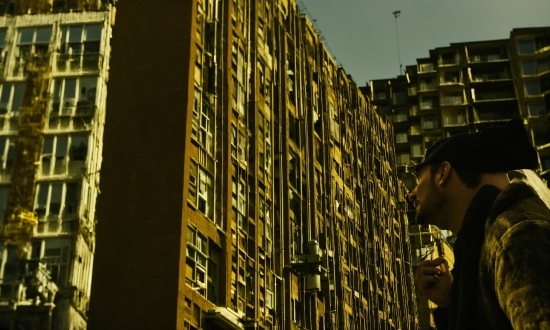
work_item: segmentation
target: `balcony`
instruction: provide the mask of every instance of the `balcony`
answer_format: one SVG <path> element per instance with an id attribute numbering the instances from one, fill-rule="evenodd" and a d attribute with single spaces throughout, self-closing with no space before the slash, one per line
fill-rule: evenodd
<path id="1" fill-rule="evenodd" d="M 419 87 L 420 87 L 419 91 L 430 91 L 437 90 L 437 84 L 433 83 L 421 83 Z"/>
<path id="2" fill-rule="evenodd" d="M 443 119 L 443 125 L 444 127 L 448 127 L 463 126 L 467 124 L 465 115 L 457 115 L 455 116 L 444 116 Z"/>
<path id="3" fill-rule="evenodd" d="M 421 126 L 411 126 L 409 130 L 409 135 L 414 136 L 420 135 L 422 133 Z"/>
<path id="4" fill-rule="evenodd" d="M 419 107 L 415 105 L 414 107 L 413 105 L 410 109 L 409 115 L 412 116 L 416 116 L 420 115 L 419 108 Z"/>
<path id="5" fill-rule="evenodd" d="M 495 81 L 500 80 L 511 79 L 510 73 L 502 71 L 504 72 L 491 73 L 481 74 L 473 74 L 471 78 L 472 83 L 473 82 L 480 82 Z"/>
<path id="6" fill-rule="evenodd" d="M 480 55 L 474 55 L 470 56 L 469 61 L 471 63 L 475 63 L 492 62 L 497 61 L 508 60 L 508 58 L 500 55 L 501 54 L 484 54 Z"/>
<path id="7" fill-rule="evenodd" d="M 515 99 L 515 93 L 510 91 L 498 92 L 482 92 L 476 93 L 472 90 L 472 95 L 474 102 L 488 101 L 503 100 L 511 99 Z"/>
<path id="8" fill-rule="evenodd" d="M 96 72 L 100 70 L 102 66 L 103 60 L 103 55 L 98 53 L 84 53 L 82 54 L 57 54 L 55 60 L 56 66 L 56 70 L 61 73 L 82 72 Z"/>
<path id="9" fill-rule="evenodd" d="M 460 96 L 445 96 L 441 97 L 441 105 L 461 105 L 465 104 L 465 102 L 464 97 Z"/>
<path id="10" fill-rule="evenodd" d="M 451 53 L 453 54 L 442 54 L 438 63 L 441 66 L 449 66 L 458 65 L 461 63 L 461 59 L 460 55 L 456 53 Z"/>
<path id="11" fill-rule="evenodd" d="M 457 76 L 453 76 L 455 77 L 449 77 L 441 78 L 440 81 L 440 85 L 446 85 L 459 84 L 463 84 L 461 77 Z"/>
<path id="12" fill-rule="evenodd" d="M 508 121 L 514 118 L 513 112 L 509 111 L 484 111 L 474 110 L 475 122 L 478 123 L 485 122 Z"/>
<path id="13" fill-rule="evenodd" d="M 417 87 L 415 86 L 413 86 L 408 88 L 408 94 L 409 96 L 413 96 L 417 95 Z"/>
<path id="14" fill-rule="evenodd" d="M 418 65 L 418 73 L 427 73 L 436 72 L 435 67 L 433 63 L 424 63 Z"/>
<path id="15" fill-rule="evenodd" d="M 421 102 L 420 105 L 420 110 L 431 110 L 437 108 L 435 105 L 435 103 L 430 101 L 431 102 Z"/>

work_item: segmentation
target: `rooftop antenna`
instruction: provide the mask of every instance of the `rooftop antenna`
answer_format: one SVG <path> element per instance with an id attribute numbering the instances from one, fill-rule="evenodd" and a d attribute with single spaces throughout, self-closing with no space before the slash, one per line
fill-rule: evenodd
<path id="1" fill-rule="evenodd" d="M 402 72 L 402 67 L 400 55 L 399 37 L 398 33 L 398 29 L 397 18 L 400 16 L 401 12 L 400 10 L 395 10 L 395 11 L 391 13 L 394 15 L 395 19 L 396 30 L 397 40 L 398 53 L 399 63 L 399 73 L 401 76 Z"/>

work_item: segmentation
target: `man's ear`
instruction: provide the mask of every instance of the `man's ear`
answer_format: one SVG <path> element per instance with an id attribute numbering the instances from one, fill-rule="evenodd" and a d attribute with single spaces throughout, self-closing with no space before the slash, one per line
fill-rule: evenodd
<path id="1" fill-rule="evenodd" d="M 452 166 L 449 162 L 445 161 L 443 162 L 442 162 L 438 172 L 437 175 L 436 179 L 438 180 L 439 185 L 444 185 L 449 182 L 451 175 L 452 170 Z"/>

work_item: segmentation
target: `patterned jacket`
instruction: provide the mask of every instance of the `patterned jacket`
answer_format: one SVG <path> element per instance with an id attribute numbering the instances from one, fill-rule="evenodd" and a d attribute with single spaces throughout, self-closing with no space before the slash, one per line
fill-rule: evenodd
<path id="1" fill-rule="evenodd" d="M 437 309 L 434 316 L 438 330 L 447 329 L 550 329 L 550 210 L 540 197 L 546 200 L 548 196 L 539 196 L 532 187 L 522 181 L 515 180 L 503 192 L 492 186 L 483 186 L 471 202 L 455 245 L 455 267 L 453 271 L 453 281 L 450 307 Z M 548 194 L 546 188 L 544 194 Z"/>

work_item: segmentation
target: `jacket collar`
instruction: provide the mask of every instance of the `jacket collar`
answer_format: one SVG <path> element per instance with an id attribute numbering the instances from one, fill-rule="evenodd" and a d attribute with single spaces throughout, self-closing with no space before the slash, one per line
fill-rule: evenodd
<path id="1" fill-rule="evenodd" d="M 485 225 L 485 230 L 487 230 L 493 223 L 498 215 L 505 211 L 508 207 L 525 198 L 532 197 L 538 197 L 534 190 L 529 185 L 522 181 L 514 181 L 503 190 L 501 192 L 494 201 L 492 206 L 489 212 L 487 217 L 487 221 Z"/>

